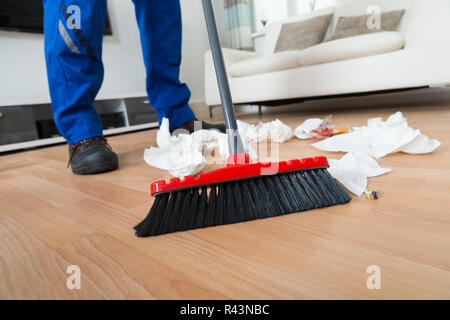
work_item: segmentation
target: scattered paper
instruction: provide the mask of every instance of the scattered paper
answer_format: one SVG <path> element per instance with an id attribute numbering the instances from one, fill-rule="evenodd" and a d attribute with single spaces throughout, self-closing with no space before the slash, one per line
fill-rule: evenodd
<path id="1" fill-rule="evenodd" d="M 430 153 L 437 149 L 440 145 L 441 144 L 438 140 L 434 139 L 429 139 L 427 135 L 422 134 L 418 136 L 412 141 L 406 145 L 402 147 L 400 151 L 405 153 L 412 154 L 425 154 Z"/>
<path id="2" fill-rule="evenodd" d="M 258 131 L 256 126 L 242 121 L 241 120 L 237 120 L 237 124 L 238 126 L 239 132 L 243 140 L 254 141 L 258 141 Z"/>
<path id="3" fill-rule="evenodd" d="M 180 134 L 176 137 L 171 135 L 169 129 L 169 123 L 168 119 L 164 118 L 161 125 L 160 129 L 157 134 L 157 140 L 158 148 L 152 147 L 144 151 L 144 160 L 150 165 L 165 170 L 169 171 L 170 174 L 177 177 L 182 177 L 187 175 L 199 173 L 204 167 L 206 162 L 202 152 L 203 146 L 192 135 L 186 134 Z"/>
<path id="4" fill-rule="evenodd" d="M 169 172 L 172 176 L 181 177 L 189 175 L 196 174 L 202 171 L 206 163 L 205 154 L 212 150 L 217 149 L 221 158 L 225 162 L 229 155 L 227 135 L 214 130 L 198 130 L 191 134 L 184 134 L 182 133 L 177 136 L 171 136 L 169 129 L 169 123 L 168 119 L 164 118 L 157 134 L 157 143 L 158 147 L 152 147 L 144 151 L 144 160 L 150 165 Z M 267 123 L 260 123 L 256 126 L 238 120 L 238 125 L 240 133 L 243 139 L 244 149 L 249 155 L 252 162 L 257 161 L 257 152 L 251 147 L 250 142 L 274 141 L 272 142 L 282 143 L 292 138 L 293 132 L 291 128 L 278 120 Z"/>
<path id="5" fill-rule="evenodd" d="M 257 125 L 257 130 L 258 142 L 271 141 L 277 143 L 283 143 L 291 139 L 294 135 L 293 130 L 288 126 L 282 122 L 278 119 L 271 122 L 265 123 L 260 122 L 258 126 Z"/>
<path id="6" fill-rule="evenodd" d="M 326 136 L 330 136 L 331 132 L 333 128 L 332 128 L 330 120 L 331 120 L 331 115 L 325 119 L 313 118 L 305 120 L 303 123 L 296 128 L 294 133 L 297 138 L 301 139 L 324 138 L 319 133 L 325 131 L 330 133 Z"/>
<path id="7" fill-rule="evenodd" d="M 146 149 L 144 153 L 144 158 L 147 163 L 148 164 L 163 170 L 167 170 L 172 176 L 179 177 L 183 177 L 188 175 L 195 174 L 199 173 L 204 168 L 205 164 L 205 159 L 201 153 L 197 152 L 193 152 L 185 154 L 180 154 L 179 159 L 187 160 L 180 164 L 173 155 L 177 153 L 159 148 L 151 147 L 150 149 Z"/>
<path id="8" fill-rule="evenodd" d="M 357 195 L 360 196 L 367 190 L 367 178 L 382 175 L 393 170 L 380 167 L 376 161 L 365 151 L 352 151 L 343 156 L 340 160 L 329 159 L 330 168 L 328 169 L 331 175 L 344 185 L 348 190 Z"/>
<path id="9" fill-rule="evenodd" d="M 312 145 L 321 150 L 339 152 L 349 152 L 339 160 L 329 160 L 330 164 L 330 173 L 350 191 L 360 197 L 366 190 L 367 186 L 367 178 L 377 176 L 391 171 L 391 169 L 381 168 L 373 157 L 378 159 L 392 153 L 399 152 L 403 152 L 413 154 L 420 154 L 431 153 L 440 146 L 440 142 L 434 139 L 430 140 L 427 136 L 422 134 L 420 130 L 409 127 L 407 120 L 401 112 L 397 112 L 384 121 L 380 118 L 375 118 L 369 119 L 366 126 L 358 127 L 354 127 L 352 132 L 332 137 L 313 144 Z"/>
<path id="10" fill-rule="evenodd" d="M 293 130 L 288 126 L 278 119 L 274 120 L 274 121 L 265 123 L 261 122 L 257 125 L 252 125 L 239 120 L 237 120 L 239 131 L 243 139 L 256 142 L 267 142 L 271 141 L 277 143 L 283 143 L 291 139 L 294 135 Z"/>
<path id="11" fill-rule="evenodd" d="M 380 167 L 374 158 L 380 158 L 395 152 L 403 152 L 411 154 L 420 154 L 431 153 L 440 146 L 440 142 L 435 139 L 431 140 L 417 129 L 410 128 L 407 121 L 401 112 L 397 112 L 384 121 L 380 118 L 369 119 L 366 126 L 354 127 L 352 132 L 334 136 L 311 145 L 324 151 L 349 152 L 339 160 L 329 159 L 330 166 L 329 171 L 331 175 L 339 181 L 351 192 L 360 196 L 367 190 L 367 178 L 389 173 L 391 169 Z M 200 130 L 190 134 L 181 134 L 176 137 L 169 134 L 169 119 L 163 119 L 160 129 L 157 134 L 157 146 L 145 150 L 144 159 L 150 165 L 168 171 L 172 176 L 181 177 L 201 172 L 206 165 L 205 154 L 211 150 L 218 150 L 221 159 L 225 161 L 229 155 L 227 138 L 225 134 L 212 130 Z M 328 119 L 308 119 L 296 128 L 295 132 L 288 126 L 278 119 L 271 122 L 254 125 L 237 120 L 238 127 L 243 140 L 245 151 L 249 153 L 252 161 L 257 161 L 256 151 L 250 146 L 250 142 L 262 142 L 271 141 L 277 143 L 282 143 L 291 139 L 294 135 L 301 139 L 308 139 L 315 136 L 314 132 L 323 128 L 332 128 Z"/>
<path id="12" fill-rule="evenodd" d="M 334 135 L 342 134 L 348 132 L 349 128 L 348 127 L 336 129 L 331 123 L 332 114 L 327 117 L 328 118 L 323 119 L 315 118 L 311 118 L 306 120 L 300 125 L 296 128 L 294 133 L 296 137 L 303 140 L 316 138 L 320 139 L 324 139 L 330 137 Z"/>
<path id="13" fill-rule="evenodd" d="M 419 154 L 430 153 L 437 149 L 440 145 L 440 142 L 436 140 L 431 140 L 425 135 L 421 134 L 420 130 L 415 130 L 409 127 L 406 119 L 401 112 L 397 112 L 384 121 L 380 118 L 375 118 L 369 119 L 366 126 L 353 128 L 352 132 L 331 137 L 311 145 L 321 150 L 337 152 L 348 152 L 360 150 L 366 151 L 372 156 L 376 158 L 381 158 L 391 153 L 400 152 Z"/>

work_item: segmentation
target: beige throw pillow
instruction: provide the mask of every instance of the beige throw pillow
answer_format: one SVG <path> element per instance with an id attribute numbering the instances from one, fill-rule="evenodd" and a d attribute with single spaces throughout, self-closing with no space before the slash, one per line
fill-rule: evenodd
<path id="1" fill-rule="evenodd" d="M 380 28 L 370 29 L 367 24 L 368 21 L 372 15 L 352 16 L 344 17 L 340 17 L 337 24 L 335 32 L 330 41 L 353 36 L 384 31 L 396 31 L 400 24 L 401 20 L 405 13 L 405 10 L 396 10 L 398 11 L 393 11 L 381 13 L 381 24 Z"/>
<path id="2" fill-rule="evenodd" d="M 331 20 L 332 14 L 329 15 L 324 15 L 297 22 L 283 24 L 277 43 L 275 50 L 277 52 L 296 50 L 300 50 L 322 43 Z"/>

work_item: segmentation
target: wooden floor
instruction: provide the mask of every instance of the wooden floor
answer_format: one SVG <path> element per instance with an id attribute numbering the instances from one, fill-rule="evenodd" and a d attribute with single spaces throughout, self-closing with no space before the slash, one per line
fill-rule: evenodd
<path id="1" fill-rule="evenodd" d="M 323 298 L 332 299 L 450 298 L 450 107 L 425 107 L 401 108 L 412 127 L 419 128 L 430 137 L 439 139 L 443 144 L 435 153 L 428 155 L 393 154 L 379 160 L 382 166 L 392 168 L 394 172 L 369 180 L 369 187 L 380 191 L 381 199 L 374 201 L 355 197 L 350 204 L 302 213 L 262 220 L 143 239 L 135 238 L 132 227 L 146 215 L 152 201 L 148 193 L 151 181 L 168 178 L 167 173 L 148 166 L 143 160 L 144 148 L 155 144 L 155 131 L 146 131 L 109 138 L 120 158 L 121 170 L 103 175 L 81 177 L 72 175 L 67 167 L 67 146 L 63 145 L 0 156 L 0 298 L 55 299 L 313 299 Z M 334 111 L 333 123 L 338 127 L 363 125 L 372 116 L 388 116 L 398 108 Z M 294 139 L 280 146 L 281 158 L 285 160 L 322 154 L 337 159 L 343 154 L 324 153 L 309 146 L 310 142 Z M 299 112 L 279 114 L 279 119 L 294 127 L 310 116 L 325 116 L 326 113 Z M 67 290 L 66 285 L 68 265 L 78 265 L 81 270 L 81 290 Z M 373 264 L 381 268 L 381 290 L 369 290 L 365 284 L 369 275 L 365 270 Z M 256 115 L 242 116 L 243 120 L 251 122 L 272 120 L 277 116 L 272 113 L 260 118 Z"/>

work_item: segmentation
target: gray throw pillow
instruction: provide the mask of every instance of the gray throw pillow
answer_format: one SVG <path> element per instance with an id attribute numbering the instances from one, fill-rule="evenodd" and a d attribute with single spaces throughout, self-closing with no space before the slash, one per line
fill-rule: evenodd
<path id="1" fill-rule="evenodd" d="M 379 29 L 375 28 L 371 30 L 367 25 L 368 20 L 373 15 L 352 16 L 344 17 L 340 17 L 337 24 L 335 32 L 330 41 L 348 37 L 384 31 L 396 31 L 400 24 L 401 20 L 405 13 L 405 10 L 396 10 L 398 11 L 393 11 L 381 13 L 381 24 Z"/>
<path id="2" fill-rule="evenodd" d="M 326 32 L 331 22 L 332 14 L 324 15 L 297 22 L 283 24 L 277 43 L 275 50 L 275 52 L 278 52 L 294 50 L 301 50 L 318 44 L 323 42 Z"/>

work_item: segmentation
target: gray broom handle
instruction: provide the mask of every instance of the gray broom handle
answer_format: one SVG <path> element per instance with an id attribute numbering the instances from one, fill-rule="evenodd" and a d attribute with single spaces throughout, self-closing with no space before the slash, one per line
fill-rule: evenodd
<path id="1" fill-rule="evenodd" d="M 214 13 L 211 0 L 202 0 L 208 34 L 216 73 L 223 110 L 227 132 L 230 155 L 245 153 L 242 140 L 239 134 L 236 120 L 234 110 L 230 89 L 224 62 L 222 51 L 219 40 L 215 19 Z"/>

